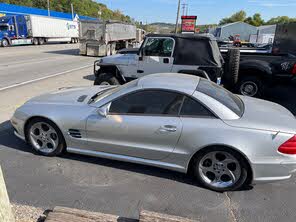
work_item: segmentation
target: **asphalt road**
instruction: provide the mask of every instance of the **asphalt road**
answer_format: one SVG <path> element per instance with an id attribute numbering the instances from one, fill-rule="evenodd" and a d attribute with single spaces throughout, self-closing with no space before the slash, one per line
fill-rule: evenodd
<path id="1" fill-rule="evenodd" d="M 74 70 L 77 70 L 87 66 L 91 66 L 96 58 L 83 57 L 78 55 L 78 45 L 66 44 L 51 44 L 53 45 L 33 46 L 24 46 L 5 48 L 0 48 L 0 90 L 4 88 L 12 85 L 50 76 L 60 74 Z"/>
<path id="2" fill-rule="evenodd" d="M 124 217 L 137 218 L 139 210 L 144 209 L 206 221 L 267 221 L 295 221 L 296 215 L 295 207 L 296 193 L 296 176 L 292 177 L 289 181 L 258 185 L 237 192 L 217 193 L 202 188 L 192 181 L 190 177 L 182 174 L 156 168 L 109 160 L 68 154 L 62 157 L 54 158 L 49 158 L 38 156 L 32 153 L 30 147 L 15 137 L 8 121 L 15 108 L 33 96 L 65 86 L 76 85 L 92 85 L 91 76 L 93 70 L 89 67 L 39 81 L 0 91 L 0 163 L 3 168 L 11 202 L 45 208 L 51 208 L 58 205 L 115 214 Z M 94 58 L 90 58 L 77 56 L 77 46 L 71 45 L 52 45 L 35 48 L 31 47 L 19 47 L 6 49 L 12 60 L 3 59 L 5 52 L 0 48 L 0 80 L 1 88 L 21 82 L 15 78 L 25 81 L 29 81 L 55 73 L 62 72 L 93 63 Z M 295 88 L 292 86 L 273 88 L 266 98 L 282 103 L 296 114 Z M 23 70 L 22 68 L 21 57 L 27 58 Z M 15 69 L 22 70 L 20 74 Z"/>

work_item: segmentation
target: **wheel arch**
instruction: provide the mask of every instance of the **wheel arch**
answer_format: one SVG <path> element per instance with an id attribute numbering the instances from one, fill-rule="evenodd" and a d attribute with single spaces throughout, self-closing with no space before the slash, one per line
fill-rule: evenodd
<path id="1" fill-rule="evenodd" d="M 193 165 L 195 157 L 199 155 L 209 149 L 214 148 L 225 148 L 229 150 L 231 150 L 241 156 L 245 161 L 248 167 L 248 177 L 246 183 L 249 184 L 250 184 L 253 179 L 253 170 L 251 166 L 251 163 L 249 159 L 243 152 L 232 146 L 227 145 L 223 144 L 213 144 L 204 147 L 198 150 L 191 156 L 190 160 L 187 165 L 187 173 L 191 174 L 193 171 Z"/>
<path id="2" fill-rule="evenodd" d="M 5 36 L 5 38 L 4 36 L 2 40 L 4 40 L 4 39 L 8 41 L 9 45 L 13 44 L 12 43 L 11 39 L 9 37 Z"/>
<path id="3" fill-rule="evenodd" d="M 96 71 L 95 70 L 95 75 L 97 78 L 100 74 L 107 73 L 113 74 L 119 81 L 122 85 L 123 84 L 127 82 L 125 78 L 122 74 L 121 70 L 116 65 L 112 64 L 99 64 L 95 63 L 95 67 L 96 65 L 100 67 L 100 69 Z"/>
<path id="4" fill-rule="evenodd" d="M 51 118 L 40 115 L 35 115 L 37 116 L 33 116 L 26 120 L 24 126 L 24 136 L 27 143 L 29 141 L 27 137 L 27 129 L 29 125 L 29 123 L 35 119 L 44 119 L 49 121 L 55 125 L 58 129 L 63 137 L 64 142 L 67 148 L 67 144 L 63 133 L 62 132 L 61 127 L 53 120 Z"/>

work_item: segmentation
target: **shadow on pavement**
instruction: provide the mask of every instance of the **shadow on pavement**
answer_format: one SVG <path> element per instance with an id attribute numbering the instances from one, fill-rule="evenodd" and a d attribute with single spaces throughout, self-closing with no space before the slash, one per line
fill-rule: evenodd
<path id="1" fill-rule="evenodd" d="M 118 161 L 95 157 L 84 156 L 75 154 L 66 153 L 59 157 L 52 157 L 55 158 L 61 158 L 65 160 L 72 160 L 84 162 L 88 163 L 93 164 L 101 165 L 107 167 L 123 170 L 156 177 L 167 179 L 180 182 L 186 184 L 194 186 L 201 187 L 198 183 L 193 180 L 192 176 L 185 174 L 159 168 L 137 164 Z M 14 135 L 12 126 L 10 125 L 9 120 L 5 122 L 0 124 L 0 146 L 4 146 L 4 148 L 10 149 L 33 154 L 39 156 L 32 149 L 29 145 Z M 247 186 L 240 191 L 244 191 L 252 189 L 252 186 Z"/>
<path id="2" fill-rule="evenodd" d="M 94 81 L 95 79 L 95 77 L 92 73 L 91 75 L 87 75 L 83 77 L 83 79 L 90 80 L 90 81 Z"/>
<path id="3" fill-rule="evenodd" d="M 69 55 L 80 56 L 79 53 L 79 49 L 68 49 L 64 50 L 50 51 L 44 52 L 47 53 L 52 54 L 65 55 Z"/>

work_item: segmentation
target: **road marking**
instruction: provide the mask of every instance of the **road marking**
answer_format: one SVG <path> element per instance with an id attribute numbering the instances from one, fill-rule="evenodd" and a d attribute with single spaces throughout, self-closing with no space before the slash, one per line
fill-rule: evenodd
<path id="1" fill-rule="evenodd" d="M 76 71 L 90 67 L 94 66 L 92 65 L 88 65 L 84 66 L 77 68 L 65 71 L 51 75 L 27 81 L 20 83 L 15 84 L 1 88 L 0 87 L 0 91 L 2 91 L 13 88 L 24 85 L 39 81 L 54 77 L 58 76 L 72 72 Z"/>

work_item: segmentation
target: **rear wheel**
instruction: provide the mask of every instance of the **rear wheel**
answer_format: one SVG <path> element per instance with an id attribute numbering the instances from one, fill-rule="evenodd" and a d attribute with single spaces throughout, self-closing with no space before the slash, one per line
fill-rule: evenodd
<path id="1" fill-rule="evenodd" d="M 201 153 L 194 160 L 194 174 L 197 180 L 205 187 L 212 190 L 220 192 L 235 190 L 239 189 L 243 186 L 247 179 L 248 170 L 248 166 L 244 159 L 238 153 L 226 148 L 214 148 L 205 151 Z"/>
<path id="2" fill-rule="evenodd" d="M 1 42 L 2 47 L 8 47 L 9 45 L 9 43 L 7 39 L 3 39 Z"/>
<path id="3" fill-rule="evenodd" d="M 28 141 L 36 152 L 39 154 L 46 156 L 56 156 L 61 154 L 65 148 L 66 146 L 63 135 L 59 129 L 55 124 L 48 120 L 43 118 L 36 118 L 29 122 L 27 127 L 26 128 L 26 137 Z"/>
<path id="4" fill-rule="evenodd" d="M 39 45 L 43 45 L 45 42 L 44 38 L 40 38 L 38 39 Z"/>
<path id="5" fill-rule="evenodd" d="M 39 43 L 39 42 L 38 38 L 33 38 L 32 42 L 34 46 L 35 45 L 38 45 Z"/>
<path id="6" fill-rule="evenodd" d="M 262 97 L 263 95 L 264 90 L 264 86 L 262 82 L 258 77 L 254 76 L 245 76 L 247 77 L 242 77 L 237 85 L 237 89 L 238 93 L 246 96 L 255 97 Z"/>
<path id="7" fill-rule="evenodd" d="M 94 85 L 120 85 L 120 83 L 116 77 L 112 74 L 108 73 L 103 73 L 98 76 L 97 76 L 95 80 Z"/>

